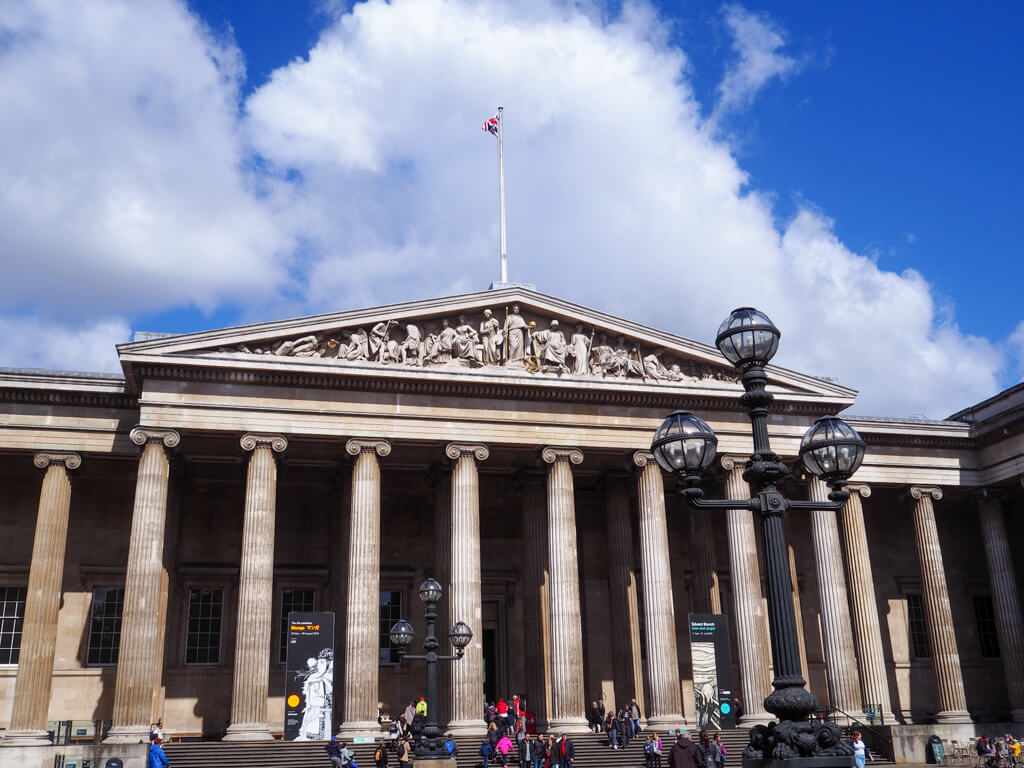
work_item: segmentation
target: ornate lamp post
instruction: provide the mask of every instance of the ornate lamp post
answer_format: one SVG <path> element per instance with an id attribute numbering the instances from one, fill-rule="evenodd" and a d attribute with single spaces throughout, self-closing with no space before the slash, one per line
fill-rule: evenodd
<path id="1" fill-rule="evenodd" d="M 442 586 L 433 578 L 427 578 L 420 587 L 419 596 L 424 603 L 427 630 L 423 645 L 426 653 L 422 655 L 406 655 L 405 650 L 414 637 L 414 629 L 408 621 L 401 619 L 393 625 L 389 633 L 391 642 L 397 646 L 401 660 L 425 660 L 427 669 L 427 713 L 426 724 L 416 740 L 414 750 L 416 759 L 449 759 L 449 755 L 444 747 L 441 730 L 438 726 L 436 713 L 437 695 L 437 678 L 436 665 L 438 661 L 454 661 L 463 658 L 465 648 L 473 638 L 471 627 L 459 620 L 448 633 L 448 637 L 456 652 L 453 656 L 438 655 L 436 651 L 440 644 L 436 636 L 437 605 L 443 594 Z"/>
<path id="2" fill-rule="evenodd" d="M 681 492 L 692 507 L 708 509 L 750 509 L 760 518 L 774 674 L 773 689 L 763 704 L 780 721 L 753 727 L 743 761 L 752 765 L 793 760 L 800 766 L 853 766 L 852 747 L 842 743 L 840 729 L 832 723 L 807 720 L 818 707 L 817 698 L 806 689 L 801 670 L 783 521 L 785 510 L 840 510 L 850 494 L 843 486 L 864 460 L 865 444 L 858 434 L 838 417 L 821 417 L 804 435 L 799 452 L 804 468 L 829 484 L 829 502 L 790 500 L 776 486 L 789 472 L 781 457 L 771 450 L 767 427 L 768 410 L 774 396 L 766 390 L 765 366 L 777 351 L 780 332 L 764 314 L 750 307 L 735 310 L 721 325 L 715 342 L 725 357 L 740 371 L 745 392 L 739 399 L 748 410 L 753 432 L 753 450 L 743 475 L 753 494 L 749 500 L 705 500 L 697 484 L 714 460 L 718 440 L 709 425 L 688 411 L 677 411 L 669 415 L 653 437 L 652 452 L 661 468 L 680 477 L 683 487 Z"/>

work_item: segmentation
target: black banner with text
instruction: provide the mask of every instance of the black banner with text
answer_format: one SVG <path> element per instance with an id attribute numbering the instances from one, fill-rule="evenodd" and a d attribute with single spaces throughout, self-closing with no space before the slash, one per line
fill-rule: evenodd
<path id="1" fill-rule="evenodd" d="M 727 618 L 718 614 L 691 614 L 687 617 L 689 621 L 693 684 L 698 730 L 721 730 L 735 727 L 736 721 L 731 683 L 731 665 Z"/>
<path id="2" fill-rule="evenodd" d="M 288 616 L 284 733 L 284 740 L 329 740 L 332 733 L 332 721 L 334 661 L 334 612 L 291 612 Z"/>

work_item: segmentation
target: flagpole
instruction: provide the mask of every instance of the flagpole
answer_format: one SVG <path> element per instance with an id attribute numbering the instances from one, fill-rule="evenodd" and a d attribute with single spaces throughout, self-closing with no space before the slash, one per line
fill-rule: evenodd
<path id="1" fill-rule="evenodd" d="M 503 284 L 507 282 L 507 262 L 504 183 L 503 166 L 503 107 L 498 106 L 498 136 L 499 142 L 498 149 L 499 171 L 500 230 L 500 259 L 499 282 Z"/>

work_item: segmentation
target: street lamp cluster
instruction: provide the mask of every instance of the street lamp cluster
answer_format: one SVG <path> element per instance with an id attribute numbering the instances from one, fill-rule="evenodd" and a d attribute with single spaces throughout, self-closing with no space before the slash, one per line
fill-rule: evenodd
<path id="1" fill-rule="evenodd" d="M 766 418 L 774 396 L 768 391 L 765 367 L 777 351 L 781 333 L 765 314 L 748 307 L 735 310 L 721 325 L 715 342 L 721 352 L 740 372 L 744 391 L 739 400 L 747 408 L 753 432 L 753 450 L 743 474 L 753 493 L 748 500 L 705 500 L 698 485 L 715 458 L 718 440 L 710 426 L 689 411 L 676 411 L 668 416 L 653 437 L 651 450 L 661 469 L 680 477 L 682 494 L 692 507 L 717 510 L 746 509 L 756 513 L 760 519 L 774 673 L 773 692 L 764 700 L 765 709 L 779 718 L 777 722 L 753 727 L 743 756 L 745 763 L 763 765 L 763 761 L 794 761 L 801 766 L 853 766 L 852 746 L 842 742 L 840 729 L 835 724 L 808 719 L 818 707 L 818 701 L 806 688 L 801 672 L 783 516 L 787 510 L 840 510 L 850 494 L 843 486 L 862 463 L 866 445 L 854 429 L 835 416 L 821 417 L 804 435 L 798 452 L 804 469 L 830 486 L 829 501 L 790 500 L 777 487 L 789 471 L 782 458 L 771 450 Z"/>
<path id="2" fill-rule="evenodd" d="M 417 736 L 414 747 L 415 759 L 446 759 L 451 757 L 445 748 L 441 730 L 437 722 L 437 680 L 436 665 L 438 661 L 455 661 L 462 658 L 473 637 L 472 629 L 465 623 L 459 620 L 449 631 L 448 638 L 456 653 L 452 656 L 440 655 L 436 652 L 440 644 L 436 636 L 437 606 L 444 593 L 439 581 L 428 577 L 419 588 L 419 595 L 425 606 L 426 634 L 423 645 L 426 653 L 422 655 L 408 655 L 405 650 L 414 638 L 414 629 L 408 621 L 401 619 L 392 626 L 389 633 L 390 640 L 396 646 L 401 660 L 425 660 L 427 671 L 427 716 L 423 729 Z"/>

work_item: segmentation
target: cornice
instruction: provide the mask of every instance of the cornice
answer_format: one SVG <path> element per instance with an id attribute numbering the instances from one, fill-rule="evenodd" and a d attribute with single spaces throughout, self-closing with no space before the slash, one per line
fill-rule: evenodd
<path id="1" fill-rule="evenodd" d="M 739 388 L 696 389 L 692 387 L 646 386 L 626 386 L 619 383 L 581 385 L 579 381 L 558 379 L 537 381 L 521 378 L 510 378 L 506 381 L 487 380 L 474 382 L 474 374 L 460 379 L 439 376 L 419 377 L 403 371 L 396 375 L 357 375 L 344 369 L 332 368 L 302 371 L 265 370 L 237 368 L 209 368 L 150 362 L 134 364 L 132 370 L 139 384 L 145 379 L 149 379 L 358 391 L 520 400 L 533 400 L 641 407 L 683 408 L 732 412 L 746 412 L 738 400 Z M 800 400 L 805 394 L 777 393 L 773 412 L 815 416 L 837 413 L 844 407 L 842 403 Z"/>
<path id="2" fill-rule="evenodd" d="M 139 406 L 139 400 L 136 395 L 124 393 L 107 393 L 87 391 L 63 390 L 46 390 L 23 388 L 0 388 L 0 402 L 48 405 L 90 407 L 123 410 L 136 410 Z"/>

